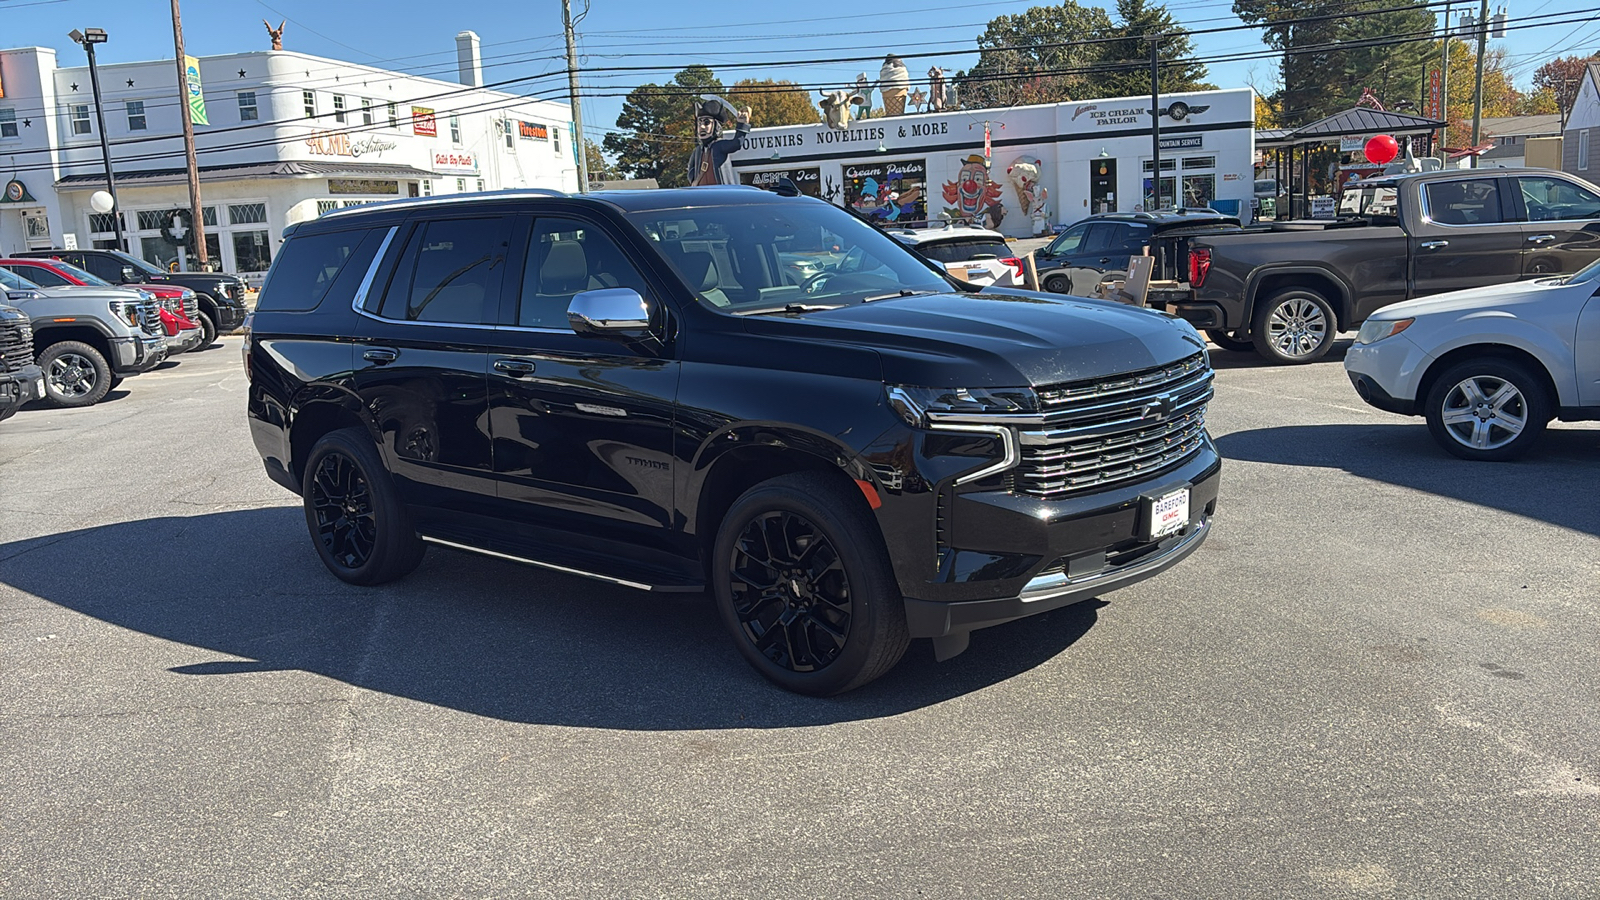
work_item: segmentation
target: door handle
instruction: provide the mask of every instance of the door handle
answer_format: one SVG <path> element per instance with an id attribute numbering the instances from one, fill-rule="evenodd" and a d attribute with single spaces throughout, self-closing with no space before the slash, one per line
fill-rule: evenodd
<path id="1" fill-rule="evenodd" d="M 1109 264 L 1111 260 L 1109 257 L 1103 257 L 1099 259 L 1099 263 L 1104 264 Z"/>
<path id="2" fill-rule="evenodd" d="M 395 361 L 398 356 L 398 351 L 388 348 L 372 348 L 362 352 L 363 359 L 382 365 Z"/>
<path id="3" fill-rule="evenodd" d="M 1446 240 L 1437 240 L 1433 241 L 1426 241 L 1421 243 L 1420 247 L 1424 249 L 1433 250 L 1440 249 L 1448 246 L 1449 242 Z"/>
<path id="4" fill-rule="evenodd" d="M 525 377 L 533 374 L 536 368 L 535 363 L 526 360 L 514 359 L 497 359 L 492 363 L 493 368 L 497 371 L 515 378 Z"/>
<path id="5" fill-rule="evenodd" d="M 1528 237 L 1528 242 L 1536 244 L 1541 244 L 1555 241 L 1555 236 L 1551 234 L 1540 234 Z"/>

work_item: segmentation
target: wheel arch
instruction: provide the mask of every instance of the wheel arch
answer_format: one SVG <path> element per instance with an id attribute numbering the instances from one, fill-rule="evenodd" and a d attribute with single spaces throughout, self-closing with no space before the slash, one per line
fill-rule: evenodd
<path id="1" fill-rule="evenodd" d="M 107 360 L 108 364 L 115 365 L 115 357 L 106 334 L 99 328 L 83 323 L 57 325 L 48 322 L 42 325 L 35 323 L 33 333 L 34 354 L 37 359 L 50 345 L 67 341 L 77 341 L 93 347 Z"/>
<path id="2" fill-rule="evenodd" d="M 361 413 L 359 404 L 353 395 L 328 390 L 315 393 L 296 401 L 291 413 L 286 450 L 289 455 L 287 468 L 298 484 L 303 480 L 305 460 L 320 437 L 336 430 L 352 427 L 359 428 L 377 443 L 376 431 Z"/>
<path id="3" fill-rule="evenodd" d="M 1246 292 L 1249 301 L 1246 305 L 1244 320 L 1238 327 L 1249 328 L 1254 321 L 1259 303 L 1265 298 L 1284 289 L 1302 288 L 1322 293 L 1331 304 L 1338 320 L 1336 326 L 1343 329 L 1352 318 L 1351 305 L 1352 290 L 1337 273 L 1324 268 L 1313 266 L 1276 266 L 1252 272 Z"/>
<path id="4" fill-rule="evenodd" d="M 1555 412 L 1563 403 L 1562 395 L 1554 378 L 1545 364 L 1539 357 L 1525 348 L 1506 343 L 1469 343 L 1451 349 L 1439 355 L 1430 363 L 1418 382 L 1417 398 L 1418 408 L 1422 408 L 1442 374 L 1458 364 L 1477 359 L 1497 359 L 1522 364 L 1539 380 L 1549 395 L 1551 412 Z"/>

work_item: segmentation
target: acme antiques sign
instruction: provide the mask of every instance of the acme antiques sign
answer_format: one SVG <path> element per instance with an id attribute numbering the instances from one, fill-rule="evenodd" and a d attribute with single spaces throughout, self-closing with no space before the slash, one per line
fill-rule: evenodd
<path id="1" fill-rule="evenodd" d="M 358 158 L 365 155 L 381 156 L 384 151 L 397 148 L 398 143 L 376 136 L 367 136 L 352 140 L 348 133 L 325 131 L 316 133 L 304 140 L 309 152 L 316 155 Z"/>

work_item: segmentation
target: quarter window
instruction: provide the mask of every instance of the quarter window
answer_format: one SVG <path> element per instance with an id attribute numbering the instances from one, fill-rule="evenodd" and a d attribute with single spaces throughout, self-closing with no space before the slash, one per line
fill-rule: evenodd
<path id="1" fill-rule="evenodd" d="M 129 131 L 142 131 L 147 129 L 147 122 L 144 102 L 140 100 L 130 100 L 125 103 Z"/>
<path id="2" fill-rule="evenodd" d="M 69 105 L 71 131 L 73 135 L 86 135 L 92 133 L 92 126 L 88 104 Z"/>
<path id="3" fill-rule="evenodd" d="M 427 222 L 414 229 L 379 312 L 383 317 L 407 321 L 466 324 L 491 324 L 496 320 L 512 219 L 500 218 L 447 219 Z"/>
<path id="4" fill-rule="evenodd" d="M 1492 179 L 1435 182 L 1425 185 L 1429 216 L 1435 223 L 1459 226 L 1500 223 L 1505 221 L 1497 181 Z"/>
<path id="5" fill-rule="evenodd" d="M 315 308 L 332 292 L 332 299 L 348 307 L 359 283 L 364 277 L 386 230 L 361 229 L 291 238 L 280 250 L 279 258 L 258 298 L 257 310 L 307 310 Z"/>
<path id="6" fill-rule="evenodd" d="M 556 217 L 540 217 L 530 235 L 518 310 L 517 325 L 568 330 L 567 311 L 573 296 L 581 291 L 622 287 L 648 294 L 647 284 L 611 239 L 594 227 L 576 220 Z"/>

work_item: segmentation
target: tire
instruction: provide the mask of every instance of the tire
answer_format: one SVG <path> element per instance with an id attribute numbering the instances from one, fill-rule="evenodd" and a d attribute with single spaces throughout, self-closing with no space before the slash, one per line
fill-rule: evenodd
<path id="1" fill-rule="evenodd" d="M 1503 461 L 1521 457 L 1539 440 L 1552 416 L 1552 400 L 1545 385 L 1523 364 L 1504 359 L 1486 358 L 1457 364 L 1440 375 L 1428 393 L 1424 413 L 1430 433 L 1443 449 L 1462 459 L 1477 461 Z"/>
<path id="2" fill-rule="evenodd" d="M 198 323 L 201 328 L 203 336 L 201 343 L 192 350 L 198 351 L 210 348 L 215 344 L 218 336 L 217 328 L 210 316 L 204 312 L 199 312 L 198 317 Z"/>
<path id="3" fill-rule="evenodd" d="M 21 406 L 14 406 L 8 409 L 0 409 L 0 422 L 7 420 L 18 412 Z"/>
<path id="4" fill-rule="evenodd" d="M 1072 283 L 1069 276 L 1062 274 L 1046 277 L 1041 286 L 1046 293 L 1071 294 Z"/>
<path id="5" fill-rule="evenodd" d="M 1205 331 L 1206 337 L 1214 344 L 1224 350 L 1234 352 L 1251 352 L 1255 350 L 1255 345 L 1252 339 L 1247 336 L 1241 339 L 1223 329 L 1209 329 Z"/>
<path id="6" fill-rule="evenodd" d="M 1260 355 L 1272 362 L 1282 364 L 1305 364 L 1320 358 L 1328 352 L 1337 334 L 1337 318 L 1331 303 L 1318 292 L 1307 288 L 1294 287 L 1276 292 L 1258 305 L 1252 326 L 1253 346 Z"/>
<path id="7" fill-rule="evenodd" d="M 412 520 L 368 435 L 360 428 L 347 428 L 324 435 L 314 446 L 306 462 L 302 483 L 302 496 L 307 525 L 315 549 L 325 565 L 337 577 L 354 585 L 377 585 L 403 577 L 413 571 L 422 560 L 426 548 L 413 527 Z"/>
<path id="8" fill-rule="evenodd" d="M 63 408 L 78 408 L 91 406 L 100 401 L 110 389 L 112 373 L 104 356 L 92 346 L 78 341 L 63 341 L 49 346 L 38 356 L 37 363 L 44 370 L 46 400 L 53 406 Z"/>
<path id="9" fill-rule="evenodd" d="M 750 489 L 734 503 L 721 524 L 713 550 L 711 579 L 719 614 L 745 660 L 766 678 L 788 690 L 817 697 L 850 691 L 883 675 L 899 661 L 910 644 L 902 599 L 876 525 L 858 497 L 824 473 L 798 473 L 769 480 Z"/>

